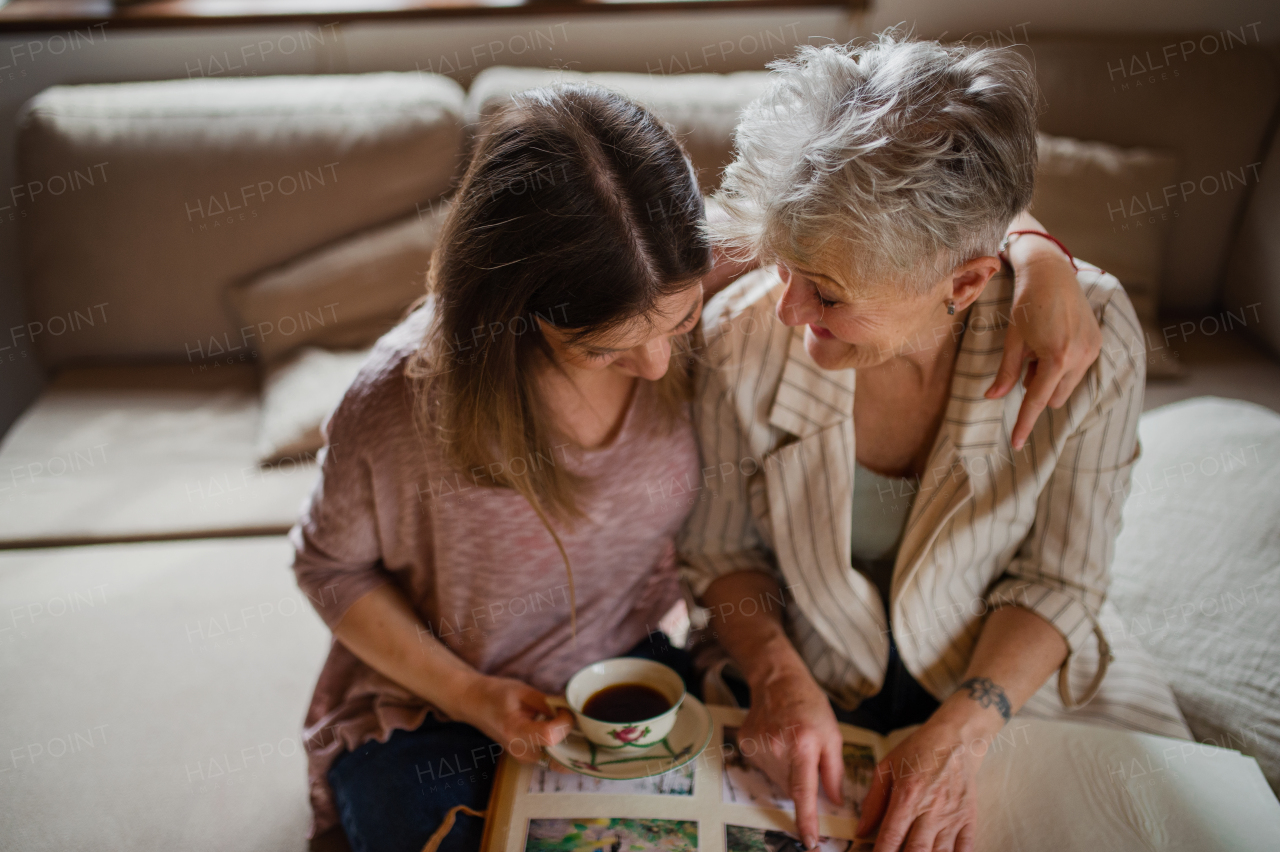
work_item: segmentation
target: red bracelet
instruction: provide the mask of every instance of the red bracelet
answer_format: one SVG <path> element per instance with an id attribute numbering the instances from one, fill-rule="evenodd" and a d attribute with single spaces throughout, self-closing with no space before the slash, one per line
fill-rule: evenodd
<path id="1" fill-rule="evenodd" d="M 1072 254 L 1060 240 L 1046 232 L 1034 230 L 1017 230 L 1007 233 L 1002 241 L 1000 248 L 1000 254 L 1006 252 L 1012 237 L 1023 235 L 1035 235 L 1043 237 L 1054 243 L 1068 258 L 1072 265 L 1073 269 L 1078 272 L 1078 266 Z"/>

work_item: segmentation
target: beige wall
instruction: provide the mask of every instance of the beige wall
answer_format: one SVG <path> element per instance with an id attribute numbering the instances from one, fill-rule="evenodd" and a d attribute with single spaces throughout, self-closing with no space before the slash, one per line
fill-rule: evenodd
<path id="1" fill-rule="evenodd" d="M 210 76 L 363 72 L 390 70 L 442 71 L 465 83 L 485 66 L 496 64 L 556 66 L 587 70 L 626 70 L 659 74 L 756 68 L 799 43 L 847 39 L 903 22 L 921 36 L 988 36 L 995 39 L 1061 32 L 1165 32 L 1217 31 L 1257 24 L 1253 31 L 1263 42 L 1280 42 L 1280 12 L 1270 0 L 1063 0 L 1030 4 L 1019 0 L 882 0 L 868 13 L 851 17 L 839 10 L 791 10 L 746 14 L 723 13 L 512 19 L 496 21 L 334 25 L 306 29 L 296 26 L 187 31 L 112 31 L 109 27 L 74 33 L 0 37 L 0 348 L 0 378 L 0 434 L 37 393 L 43 379 L 31 353 L 12 341 L 11 327 L 42 319 L 24 314 L 17 267 L 17 207 L 10 203 L 13 169 L 13 120 L 22 104 L 38 91 L 55 84 Z"/>

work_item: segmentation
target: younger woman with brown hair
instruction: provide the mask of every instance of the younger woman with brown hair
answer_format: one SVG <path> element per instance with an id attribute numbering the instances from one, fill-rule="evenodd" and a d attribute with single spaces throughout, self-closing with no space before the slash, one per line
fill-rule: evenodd
<path id="1" fill-rule="evenodd" d="M 644 109 L 602 89 L 574 87 L 521 94 L 484 129 L 446 221 L 424 304 L 380 341 L 328 424 L 321 482 L 293 534 L 297 578 L 336 637 L 305 720 L 317 831 L 341 822 L 354 848 L 419 850 L 455 804 L 482 811 L 500 752 L 530 761 L 567 734 L 571 717 L 548 706 L 543 693 L 558 693 L 570 675 L 590 662 L 635 651 L 678 664 L 656 627 L 679 599 L 673 542 L 689 507 L 653 498 L 664 482 L 698 476 L 698 451 L 686 413 L 688 365 L 671 356 L 700 319 L 700 278 L 711 266 L 710 250 L 699 231 L 704 211 L 689 161 L 671 134 Z M 443 848 L 475 849 L 482 822 L 461 814 Z"/>

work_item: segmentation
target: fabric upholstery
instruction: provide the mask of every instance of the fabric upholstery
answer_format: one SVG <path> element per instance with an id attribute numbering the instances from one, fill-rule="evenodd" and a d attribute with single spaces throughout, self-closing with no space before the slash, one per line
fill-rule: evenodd
<path id="1" fill-rule="evenodd" d="M 707 193 L 719 185 L 722 170 L 733 158 L 732 134 L 742 108 L 763 92 L 767 77 L 766 72 L 741 72 L 729 74 L 705 74 L 657 75 L 612 72 L 592 73 L 552 69 L 517 68 L 500 66 L 482 71 L 471 84 L 467 101 L 467 122 L 473 133 L 481 120 L 494 112 L 514 94 L 527 89 L 551 84 L 590 81 L 623 94 L 645 105 L 670 126 L 683 143 L 698 171 L 700 187 Z"/>
<path id="2" fill-rule="evenodd" d="M 367 347 L 402 319 L 410 303 L 424 294 L 426 273 L 448 205 L 440 202 L 435 207 L 335 242 L 258 275 L 227 293 L 243 328 L 249 330 L 234 341 L 246 343 L 269 362 L 304 344 L 336 349 Z"/>
<path id="3" fill-rule="evenodd" d="M 463 117 L 473 126 L 514 91 L 559 80 L 592 79 L 644 101 L 677 130 L 693 156 L 704 189 L 713 189 L 732 153 L 731 134 L 740 109 L 764 88 L 764 72 L 711 75 L 602 74 L 498 67 L 478 75 L 466 100 L 457 83 L 431 74 L 389 74 L 217 79 L 54 87 L 34 98 L 21 114 L 17 154 L 24 191 L 39 193 L 24 221 L 24 280 L 36 344 L 46 367 L 90 359 L 157 356 L 196 360 L 239 327 L 222 291 L 257 273 L 429 203 L 445 191 L 458 166 Z M 1040 128 L 1055 135 L 1170 151 L 1181 163 L 1167 208 L 1176 214 L 1164 255 L 1164 305 L 1176 311 L 1205 309 L 1218 298 L 1231 230 L 1249 189 L 1257 185 L 1263 135 L 1280 93 L 1271 60 L 1254 43 L 1225 42 L 1219 33 L 1216 52 L 1198 46 L 1184 58 L 1177 38 L 1049 37 L 1031 45 L 1047 107 Z M 1159 61 L 1168 67 L 1144 74 L 1172 43 L 1176 59 Z M 83 234 L 68 251 L 66 233 Z"/>
<path id="4" fill-rule="evenodd" d="M 1038 124 L 1043 133 L 1104 142 L 1121 147 L 1142 147 L 1170 151 L 1181 165 L 1171 201 L 1151 196 L 1175 215 L 1164 259 L 1163 304 L 1176 311 L 1198 311 L 1211 307 L 1218 297 L 1230 238 L 1249 189 L 1258 185 L 1253 165 L 1260 162 L 1263 139 L 1280 97 L 1280 75 L 1253 32 L 1243 27 L 1233 28 L 1229 42 L 1224 32 L 1203 37 L 1184 53 L 1186 37 L 1076 36 L 1031 39 L 1030 49 L 1045 104 Z M 1151 215 L 1127 204 L 1128 218 Z M 1099 215 L 1111 220 L 1105 209 Z"/>
<path id="5" fill-rule="evenodd" d="M 212 368 L 202 373 L 183 366 L 124 367 L 71 370 L 58 377 L 12 428 L 0 446 L 0 547 L 93 541 L 283 532 L 292 525 L 317 476 L 316 466 L 308 457 L 291 457 L 272 469 L 258 467 L 259 408 L 256 371 L 248 364 Z"/>
<path id="6" fill-rule="evenodd" d="M 0 690 L 0 714 L 14 732 L 0 762 L 0 834 L 31 850 L 82 848 L 121 850 L 179 845 L 188 850 L 302 850 L 308 817 L 298 727 L 301 712 L 328 643 L 327 633 L 288 575 L 291 548 L 283 537 L 98 546 L 0 553 L 0 664 L 20 688 Z M 1113 597 L 1126 614 L 1121 624 L 1163 662 L 1200 737 L 1258 756 L 1276 788 L 1275 737 L 1277 689 L 1257 662 L 1273 658 L 1278 542 L 1270 519 L 1280 513 L 1273 490 L 1280 447 L 1280 417 L 1247 405 L 1221 400 L 1195 400 L 1146 415 L 1140 428 L 1144 445 L 1117 550 Z M 1204 459 L 1233 455 L 1233 471 L 1217 470 Z M 1183 480 L 1181 464 L 1190 461 L 1197 470 Z"/>
<path id="7" fill-rule="evenodd" d="M 1107 144 L 1041 135 L 1034 201 L 1030 212 L 1077 256 L 1117 276 L 1133 304 L 1148 338 L 1159 341 L 1158 301 L 1164 251 L 1175 216 L 1167 212 L 1124 220 L 1123 226 L 1110 222 L 1104 212 L 1136 199 L 1160 197 L 1162 188 L 1175 180 L 1179 165 L 1173 155 L 1147 149 L 1121 149 Z M 1181 363 L 1168 358 L 1148 357 L 1148 377 L 1175 374 Z"/>
<path id="8" fill-rule="evenodd" d="M 316 453 L 324 446 L 322 423 L 337 406 L 368 355 L 370 350 L 332 351 L 315 347 L 303 347 L 281 363 L 268 366 L 263 382 L 261 418 L 257 448 L 258 461 L 266 465 L 281 459 Z"/>
<path id="9" fill-rule="evenodd" d="M 331 641 L 288 569 L 292 552 L 284 536 L 256 538 L 96 546 L 0 552 L 0 660 L 8 685 L 0 693 L 5 738 L 0 760 L 0 846 L 28 851 L 90 849 L 102 852 L 178 849 L 194 852 L 303 852 L 308 818 L 301 722 L 312 684 Z"/>
<path id="10" fill-rule="evenodd" d="M 33 340 L 44 366 L 53 368 L 80 359 L 170 358 L 200 360 L 213 339 L 239 333 L 222 291 L 247 276 L 353 232 L 413 211 L 446 191 L 459 165 L 464 93 L 455 82 L 433 74 L 405 74 L 205 79 L 52 87 L 30 100 L 19 117 L 18 161 L 20 180 L 41 192 L 28 206 L 23 243 L 27 315 L 47 328 Z M 75 318 L 103 304 L 106 319 L 91 326 Z M 70 315 L 71 329 L 52 319 Z"/>
<path id="11" fill-rule="evenodd" d="M 1134 637 L 1159 661 L 1195 737 L 1256 757 L 1274 790 L 1280 792 L 1280 675 L 1275 666 L 1280 638 L 1275 616 L 1280 606 L 1280 459 L 1280 414 L 1243 402 L 1201 396 L 1144 414 L 1139 429 L 1144 454 L 1135 467 L 1114 562 L 1112 597 L 1122 617 L 1106 626 L 1112 635 Z"/>
<path id="12" fill-rule="evenodd" d="M 1226 306 L 1237 317 L 1243 317 L 1249 330 L 1276 354 L 1280 356 L 1280 134 L 1276 134 L 1264 161 L 1259 183 L 1254 189 L 1235 241 L 1227 271 L 1224 298 Z"/>

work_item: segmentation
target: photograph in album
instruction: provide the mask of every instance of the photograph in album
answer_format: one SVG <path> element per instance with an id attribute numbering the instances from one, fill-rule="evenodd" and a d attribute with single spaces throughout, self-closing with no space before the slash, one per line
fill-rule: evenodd
<path id="1" fill-rule="evenodd" d="M 580 819 L 530 819 L 525 852 L 695 852 L 698 848 L 698 827 L 696 822 L 664 819 L 584 818 Z"/>
<path id="2" fill-rule="evenodd" d="M 806 852 L 804 845 L 796 835 L 785 831 L 734 825 L 725 825 L 726 852 Z M 871 852 L 874 842 L 842 839 L 821 835 L 816 848 L 818 852 Z"/>

